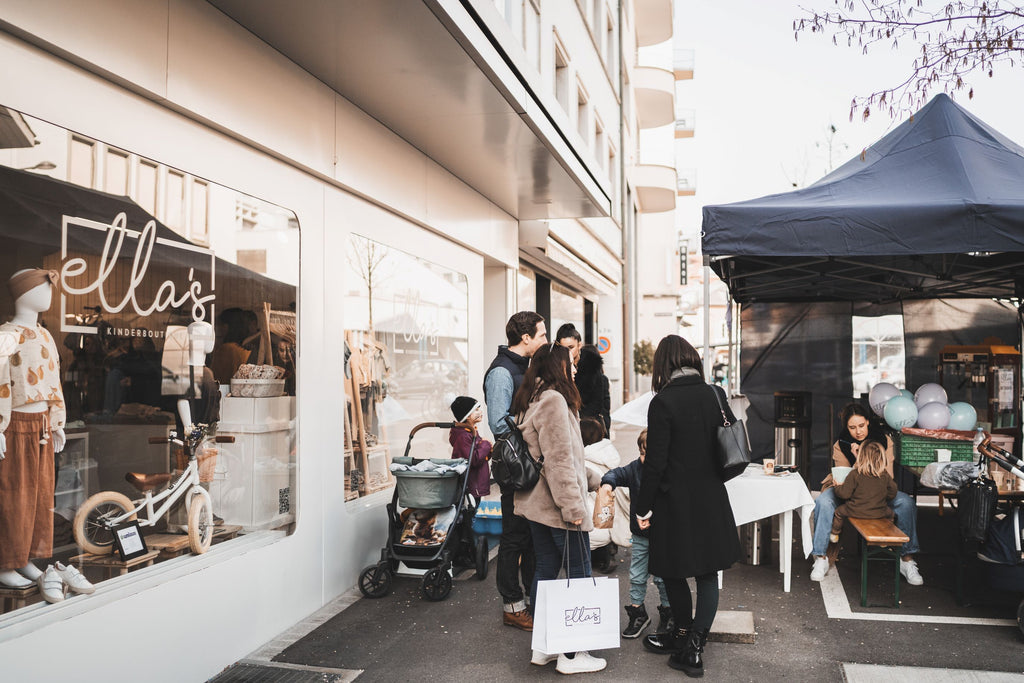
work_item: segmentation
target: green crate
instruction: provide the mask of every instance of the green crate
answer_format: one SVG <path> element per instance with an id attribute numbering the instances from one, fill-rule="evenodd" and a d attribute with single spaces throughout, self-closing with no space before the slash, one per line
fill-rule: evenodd
<path id="1" fill-rule="evenodd" d="M 947 449 L 951 451 L 951 461 L 972 461 L 974 457 L 972 441 L 939 439 L 900 433 L 897 440 L 899 451 L 899 461 L 902 466 L 917 467 L 924 466 L 937 460 L 936 449 Z"/>

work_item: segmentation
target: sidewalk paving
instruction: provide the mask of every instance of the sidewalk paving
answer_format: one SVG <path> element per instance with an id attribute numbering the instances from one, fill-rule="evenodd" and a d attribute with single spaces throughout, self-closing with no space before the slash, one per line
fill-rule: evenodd
<path id="1" fill-rule="evenodd" d="M 921 507 L 918 526 L 924 551 L 918 558 L 926 585 L 919 587 L 901 585 L 901 608 L 861 608 L 859 604 L 859 561 L 848 552 L 820 585 L 809 580 L 809 561 L 794 557 L 792 593 L 784 593 L 777 564 L 738 565 L 725 572 L 719 610 L 751 613 L 756 634 L 752 643 L 710 641 L 706 653 L 706 679 L 737 681 L 838 681 L 899 683 L 903 681 L 1024 681 L 1024 642 L 1013 620 L 1019 596 L 994 593 L 977 586 L 969 596 L 976 604 L 959 608 L 954 599 L 951 555 L 944 544 L 956 517 L 939 517 L 935 508 Z M 447 600 L 433 603 L 421 598 L 419 579 L 396 577 L 391 594 L 376 600 L 363 599 L 356 589 L 346 593 L 214 679 L 218 683 L 241 681 L 517 681 L 526 678 L 549 679 L 560 677 L 552 663 L 542 668 L 530 664 L 530 634 L 501 625 L 501 601 L 494 588 L 493 561 L 488 579 L 476 582 L 470 571 L 458 577 Z M 608 660 L 607 670 L 585 676 L 592 681 L 679 680 L 686 677 L 666 666 L 666 658 L 645 652 L 639 640 L 622 640 L 620 648 L 595 653 Z M 872 603 L 891 599 L 892 579 L 887 570 L 870 569 L 869 593 Z M 629 551 L 619 551 L 615 571 L 624 605 L 628 590 Z M 614 439 L 625 461 L 634 457 L 636 430 L 620 430 Z M 647 594 L 647 611 L 656 616 L 657 595 L 652 583 Z"/>

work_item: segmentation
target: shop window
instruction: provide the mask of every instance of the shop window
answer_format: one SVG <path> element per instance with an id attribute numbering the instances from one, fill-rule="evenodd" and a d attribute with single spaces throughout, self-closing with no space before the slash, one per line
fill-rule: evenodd
<path id="1" fill-rule="evenodd" d="M 345 414 L 345 500 L 392 488 L 395 480 L 389 469 L 393 455 L 402 455 L 411 427 L 423 422 L 452 420 L 450 405 L 455 397 L 468 393 L 468 283 L 466 275 L 368 238 L 352 234 L 348 245 L 345 304 L 345 375 L 347 384 Z M 440 438 L 419 439 L 416 457 L 450 457 L 446 433 Z"/>
<path id="2" fill-rule="evenodd" d="M 573 292 L 567 288 L 555 282 L 551 282 L 550 289 L 550 330 L 556 330 L 565 323 L 572 323 L 579 330 L 584 330 L 585 309 L 583 297 Z"/>
<path id="3" fill-rule="evenodd" d="M 899 388 L 905 388 L 905 355 L 903 321 L 901 315 L 887 315 L 874 317 L 852 316 L 853 357 L 852 362 L 852 373 L 853 393 L 855 397 L 868 392 L 878 382 L 888 382 Z"/>
<path id="4" fill-rule="evenodd" d="M 537 310 L 537 283 L 535 271 L 520 264 L 517 277 L 517 298 L 518 296 L 517 310 L 529 310 L 533 311 Z"/>
<path id="5" fill-rule="evenodd" d="M 0 491 L 38 490 L 27 498 L 42 501 L 40 511 L 11 510 L 8 496 L 0 497 L 0 538 L 24 541 L 0 567 L 0 581 L 19 581 L 12 571 L 21 568 L 27 576 L 56 563 L 78 567 L 93 585 L 127 566 L 114 551 L 112 520 L 144 502 L 147 487 L 158 499 L 151 517 L 145 507 L 138 509 L 138 528 L 146 548 L 140 562 L 161 562 L 251 533 L 291 529 L 295 519 L 295 361 L 299 229 L 293 212 L 25 115 L 43 145 L 71 150 L 65 167 L 56 173 L 73 181 L 71 186 L 42 175 L 0 165 L 0 185 L 12 202 L 0 220 L 0 279 L 5 283 L 22 270 L 39 269 L 27 292 L 0 286 L 0 322 L 0 335 L 14 342 L 14 351 L 0 358 L 0 385 L 13 388 L 11 402 L 0 401 L 0 432 L 10 423 L 48 415 L 50 427 L 62 427 L 67 444 L 42 470 L 20 478 L 13 468 L 0 468 Z M 263 259 L 262 273 L 246 266 L 250 245 L 232 213 L 239 202 L 255 207 L 259 234 L 273 240 L 274 254 Z M 185 199 L 190 196 L 192 216 L 207 215 L 210 246 L 188 240 L 152 215 L 165 195 L 173 217 L 185 220 Z M 183 416 L 198 426 L 188 451 L 167 442 L 170 433 L 183 434 Z M 6 462 L 28 457 L 33 442 L 7 439 Z M 31 590 L 24 596 L 30 606 L 43 602 L 44 596 Z M 144 474 L 153 487 L 124 475 L 131 472 Z M 94 163 L 96 150 L 104 150 L 99 176 Z M 56 287 L 51 288 L 44 273 L 56 271 Z M 55 432 L 47 442 L 59 446 L 62 436 Z M 25 388 L 46 386 L 41 396 Z M 23 526 L 32 516 L 45 522 Z M 188 515 L 184 497 L 193 501 Z M 177 503 L 162 510 L 163 500 Z"/>

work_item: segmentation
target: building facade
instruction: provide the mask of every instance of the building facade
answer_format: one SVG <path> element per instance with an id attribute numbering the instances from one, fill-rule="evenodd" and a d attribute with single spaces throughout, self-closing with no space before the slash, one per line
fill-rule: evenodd
<path id="1" fill-rule="evenodd" d="M 631 343 L 636 334 L 636 234 L 656 204 L 647 194 L 676 185 L 638 165 L 639 130 L 672 114 L 671 82 L 637 64 L 637 49 L 671 37 L 671 0 L 391 0 L 326 3 L 175 0 L 141 3 L 1 0 L 0 5 L 0 230 L 8 246 L 0 256 L 0 279 L 30 267 L 58 271 L 52 306 L 38 316 L 59 354 L 68 445 L 55 464 L 54 542 L 29 560 L 40 569 L 55 561 L 79 565 L 97 589 L 50 605 L 36 593 L 5 604 L 0 620 L 0 675 L 9 680 L 146 676 L 169 681 L 206 679 L 356 584 L 360 570 L 380 556 L 394 483 L 387 468 L 417 421 L 449 418 L 448 403 L 457 394 L 477 395 L 509 314 L 530 307 L 543 313 L 551 329 L 570 321 L 604 353 L 615 405 L 631 389 Z M 153 562 L 107 570 L 80 542 L 104 511 L 141 496 L 123 474 L 172 472 L 189 462 L 165 438 L 181 428 L 177 405 L 188 401 L 194 422 L 215 422 L 223 443 L 203 442 L 201 499 L 209 500 L 217 523 L 209 551 L 189 554 L 167 537 L 190 526 L 183 510 L 171 510 L 152 528 L 141 526 Z M 4 290 L 0 310 L 5 316 L 24 308 Z"/>

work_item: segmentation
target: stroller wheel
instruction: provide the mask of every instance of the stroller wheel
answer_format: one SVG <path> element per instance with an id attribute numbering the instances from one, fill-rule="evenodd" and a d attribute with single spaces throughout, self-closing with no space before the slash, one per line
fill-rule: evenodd
<path id="1" fill-rule="evenodd" d="M 379 564 L 369 566 L 361 572 L 358 583 L 360 591 L 368 598 L 379 598 L 389 593 L 392 579 L 391 573 L 385 563 L 377 563 Z"/>
<path id="2" fill-rule="evenodd" d="M 445 599 L 450 593 L 452 586 L 452 579 L 448 572 L 442 568 L 433 568 L 424 575 L 421 588 L 423 594 L 426 599 L 433 601 L 439 601 Z"/>
<path id="3" fill-rule="evenodd" d="M 482 535 L 477 537 L 476 541 L 475 558 L 475 566 L 476 570 L 475 577 L 478 581 L 486 579 L 488 572 L 489 549 L 487 539 Z"/>

